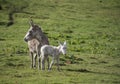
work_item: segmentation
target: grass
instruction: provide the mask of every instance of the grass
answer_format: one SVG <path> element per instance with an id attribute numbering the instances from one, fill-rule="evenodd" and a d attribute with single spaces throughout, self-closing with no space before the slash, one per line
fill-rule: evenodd
<path id="1" fill-rule="evenodd" d="M 0 59 L 0 83 L 3 84 L 39 84 L 37 83 L 46 84 L 85 84 L 83 83 L 92 84 L 119 84 L 120 82 L 120 54 L 120 46 L 119 48 L 120 40 L 120 21 L 119 17 L 120 13 L 120 5 L 119 7 L 120 1 L 118 0 L 31 0 L 27 1 L 25 0 L 21 1 L 17 1 L 13 0 L 12 1 L 6 0 L 7 1 L 0 0 L 1 5 L 3 10 L 0 10 Z M 30 69 L 30 59 L 28 55 L 28 51 L 27 44 L 23 40 L 23 38 L 29 28 L 28 22 L 30 17 L 32 17 L 35 23 L 40 25 L 45 33 L 48 37 L 51 45 L 58 45 L 57 41 L 62 41 L 66 40 L 68 44 L 67 45 L 68 47 L 67 56 L 62 56 L 61 54 L 60 61 L 60 66 L 61 70 L 62 71 L 58 72 L 54 64 L 52 71 L 46 71 L 48 70 L 43 71 L 35 69 Z M 15 7 L 16 11 L 14 14 L 14 23 L 12 26 L 6 27 L 8 20 L 8 16 L 9 12 L 13 11 Z"/>

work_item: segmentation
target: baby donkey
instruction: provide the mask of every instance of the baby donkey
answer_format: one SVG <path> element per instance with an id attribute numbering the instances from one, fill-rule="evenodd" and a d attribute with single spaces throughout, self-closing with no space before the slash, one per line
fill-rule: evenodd
<path id="1" fill-rule="evenodd" d="M 51 70 L 53 64 L 55 59 L 56 59 L 57 63 L 57 69 L 60 70 L 59 67 L 59 55 L 62 53 L 64 56 L 66 53 L 66 48 L 67 50 L 66 41 L 62 44 L 63 43 L 59 43 L 59 46 L 55 47 L 57 46 L 45 45 L 44 44 L 41 48 L 41 69 L 44 70 L 45 68 L 45 61 L 47 58 L 48 66 L 48 70 Z M 49 60 L 48 55 L 52 56 L 52 60 L 50 66 L 49 68 Z"/>

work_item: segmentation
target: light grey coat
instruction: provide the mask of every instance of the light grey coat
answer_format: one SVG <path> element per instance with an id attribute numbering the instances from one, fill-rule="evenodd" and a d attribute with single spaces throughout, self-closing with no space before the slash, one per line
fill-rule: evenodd
<path id="1" fill-rule="evenodd" d="M 52 67 L 52 63 L 53 65 L 55 58 L 57 61 L 58 71 L 59 69 L 59 56 L 61 53 L 65 55 L 66 53 L 67 45 L 66 47 L 66 42 L 63 43 L 65 44 L 58 44 L 60 45 L 56 47 L 56 46 L 47 45 L 43 45 L 41 48 L 41 69 L 44 70 L 45 68 L 45 60 L 47 59 L 48 64 L 48 68 L 50 71 Z M 49 55 L 52 56 L 52 60 L 50 66 L 49 68 L 49 58 L 48 57 Z"/>

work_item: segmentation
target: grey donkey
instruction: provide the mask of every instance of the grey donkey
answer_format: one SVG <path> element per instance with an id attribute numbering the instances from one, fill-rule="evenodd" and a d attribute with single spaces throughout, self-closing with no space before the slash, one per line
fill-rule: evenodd
<path id="1" fill-rule="evenodd" d="M 28 46 L 31 58 L 31 68 L 35 68 L 36 66 L 36 59 L 38 55 L 38 70 L 40 67 L 40 52 L 41 46 L 46 45 L 46 44 L 49 45 L 48 37 L 45 35 L 41 29 L 41 27 L 37 26 L 39 25 L 34 24 L 32 18 L 29 23 L 30 23 L 30 27 L 24 38 L 24 41 L 28 43 Z"/>

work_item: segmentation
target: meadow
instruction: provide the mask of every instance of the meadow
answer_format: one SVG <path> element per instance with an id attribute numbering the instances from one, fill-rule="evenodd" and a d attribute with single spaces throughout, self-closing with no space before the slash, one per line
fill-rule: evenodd
<path id="1" fill-rule="evenodd" d="M 28 0 L 0 0 L 0 84 L 119 84 L 120 82 L 120 0 Z M 37 24 L 41 26 L 44 33 L 48 36 L 50 44 L 57 46 L 59 41 L 64 42 L 62 41 L 67 41 L 67 56 L 60 55 L 60 66 L 61 72 L 57 71 L 56 65 L 55 63 L 51 71 L 46 70 L 42 71 L 37 69 L 30 69 L 30 60 L 28 48 L 27 43 L 23 39 L 30 26 L 29 23 L 30 17 L 32 17 L 33 21 Z M 7 25 L 9 21 L 9 16 L 11 12 L 14 23 L 9 26 Z"/>

